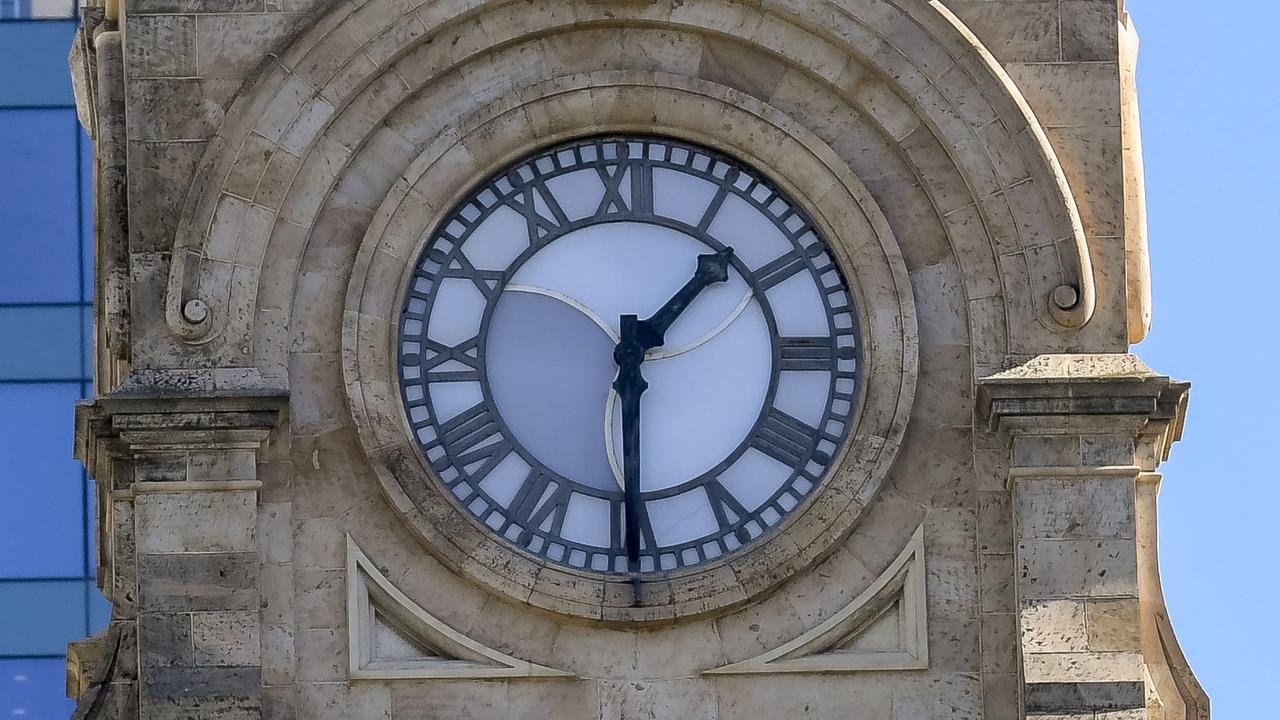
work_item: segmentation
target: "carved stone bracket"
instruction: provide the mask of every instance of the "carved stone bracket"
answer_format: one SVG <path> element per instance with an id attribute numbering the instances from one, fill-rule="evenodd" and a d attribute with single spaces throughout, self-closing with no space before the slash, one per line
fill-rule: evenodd
<path id="1" fill-rule="evenodd" d="M 1193 699 L 1167 697 L 1186 685 L 1158 681 L 1190 672 L 1184 667 L 1170 667 L 1172 633 L 1150 632 L 1148 628 L 1169 626 L 1154 567 L 1154 528 L 1145 528 L 1154 512 L 1154 502 L 1144 502 L 1142 488 L 1182 433 L 1190 385 L 1156 374 L 1132 354 L 1104 355 L 1042 355 L 1020 366 L 983 379 L 978 382 L 978 411 L 991 430 L 1010 440 L 1009 481 L 1014 532 L 1014 566 L 1024 715 L 1092 719 L 1094 713 L 1199 704 Z"/>

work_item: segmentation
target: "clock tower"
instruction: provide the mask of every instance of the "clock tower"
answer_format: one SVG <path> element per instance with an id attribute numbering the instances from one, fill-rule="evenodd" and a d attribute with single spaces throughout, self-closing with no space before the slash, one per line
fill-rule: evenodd
<path id="1" fill-rule="evenodd" d="M 81 118 L 96 143 L 96 397 L 77 411 L 77 452 L 97 482 L 98 579 L 115 610 L 107 631 L 69 647 L 68 686 L 81 718 L 726 720 L 752 718 L 1208 720 L 1208 701 L 1179 650 L 1161 594 L 1156 548 L 1157 469 L 1181 434 L 1190 386 L 1154 372 L 1129 350 L 1147 334 L 1151 313 L 1135 72 L 1137 36 L 1119 0 L 89 0 L 71 59 Z"/>

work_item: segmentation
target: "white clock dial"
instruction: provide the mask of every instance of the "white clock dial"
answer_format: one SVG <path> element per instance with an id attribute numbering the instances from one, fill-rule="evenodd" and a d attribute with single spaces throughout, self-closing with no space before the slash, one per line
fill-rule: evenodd
<path id="1" fill-rule="evenodd" d="M 736 551 L 780 524 L 824 478 L 849 431 L 859 376 L 856 326 L 848 290 L 819 235 L 799 207 L 750 167 L 701 147 L 666 139 L 609 137 L 576 141 L 538 153 L 483 183 L 434 230 L 413 272 L 400 323 L 400 381 L 408 419 L 426 459 L 460 504 L 495 533 L 531 553 L 571 567 L 614 573 L 663 572 L 706 562 Z"/>

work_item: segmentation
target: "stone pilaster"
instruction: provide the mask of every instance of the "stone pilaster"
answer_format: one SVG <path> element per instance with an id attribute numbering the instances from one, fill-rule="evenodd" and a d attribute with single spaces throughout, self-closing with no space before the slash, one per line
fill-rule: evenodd
<path id="1" fill-rule="evenodd" d="M 1085 718 L 1147 718 L 1148 674 L 1144 653 L 1137 494 L 1139 478 L 1154 470 L 1180 432 L 1189 387 L 1153 373 L 1132 355 L 1049 355 L 980 381 L 980 409 L 990 420 L 990 429 L 1007 437 L 1011 454 L 1008 473 L 1014 536 L 1014 572 L 1023 710 L 1026 717 Z"/>
<path id="2" fill-rule="evenodd" d="M 99 484 L 100 584 L 115 606 L 111 631 L 136 640 L 125 663 L 131 672 L 112 671 L 110 678 L 70 683 L 82 687 L 108 682 L 114 690 L 105 701 L 94 692 L 92 702 L 122 708 L 119 717 L 176 718 L 261 718 L 261 656 L 260 627 L 257 453 L 270 434 L 284 401 L 278 393 L 178 395 L 170 393 L 119 394 L 81 406 L 78 416 L 79 452 Z M 110 660 L 80 661 L 84 667 L 101 667 Z M 83 708 L 91 693 L 79 693 Z M 137 704 L 133 713 L 122 709 Z"/>

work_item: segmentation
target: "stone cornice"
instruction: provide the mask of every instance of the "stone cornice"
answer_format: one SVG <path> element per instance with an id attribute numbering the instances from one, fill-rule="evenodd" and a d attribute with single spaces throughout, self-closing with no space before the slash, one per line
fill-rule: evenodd
<path id="1" fill-rule="evenodd" d="M 1154 456 L 1159 460 L 1166 459 L 1171 445 L 1181 437 L 1190 389 L 1190 383 L 1175 381 L 1153 371 L 1133 354 L 1048 354 L 1038 356 L 1024 364 L 979 380 L 977 384 L 977 409 L 979 417 L 986 420 L 990 430 L 1014 433 L 1087 432 L 1092 428 L 1102 432 L 1127 429 L 1144 440 L 1153 442 Z"/>
<path id="2" fill-rule="evenodd" d="M 91 469 L 101 458 L 128 456 L 149 450 L 257 448 L 276 425 L 288 399 L 284 390 L 268 388 L 184 391 L 168 387 L 131 390 L 100 397 L 79 403 L 76 410 L 76 456 Z"/>

